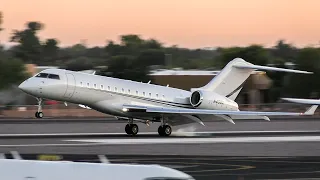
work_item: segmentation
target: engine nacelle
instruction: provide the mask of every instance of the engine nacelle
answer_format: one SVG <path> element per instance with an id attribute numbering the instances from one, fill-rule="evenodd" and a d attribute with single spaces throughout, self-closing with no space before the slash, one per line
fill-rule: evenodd
<path id="1" fill-rule="evenodd" d="M 193 107 L 201 109 L 206 109 L 225 110 L 238 110 L 238 104 L 235 102 L 231 100 L 226 97 L 220 95 L 214 92 L 201 90 L 197 90 L 193 92 L 190 97 L 190 103 Z"/>

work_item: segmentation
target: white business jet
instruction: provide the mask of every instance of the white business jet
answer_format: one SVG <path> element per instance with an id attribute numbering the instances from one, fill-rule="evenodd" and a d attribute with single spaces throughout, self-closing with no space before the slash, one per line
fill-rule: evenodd
<path id="1" fill-rule="evenodd" d="M 125 130 L 126 134 L 135 135 L 138 133 L 138 127 L 134 122 L 142 122 L 148 125 L 151 122 L 161 122 L 158 130 L 159 136 L 169 136 L 172 131 L 171 126 L 179 125 L 197 122 L 204 125 L 203 120 L 207 118 L 212 119 L 213 116 L 218 116 L 234 124 L 234 119 L 262 119 L 269 120 L 268 116 L 290 115 L 294 116 L 307 115 L 312 115 L 317 108 L 316 104 L 303 113 L 287 112 L 270 112 L 240 111 L 238 105 L 235 100 L 242 88 L 244 83 L 251 73 L 258 69 L 263 70 L 279 71 L 312 74 L 311 72 L 255 65 L 248 62 L 240 58 L 236 58 L 231 61 L 205 86 L 188 91 L 171 87 L 120 79 L 109 77 L 100 76 L 92 74 L 61 69 L 50 69 L 44 70 L 20 84 L 20 89 L 38 99 L 38 111 L 34 114 L 38 118 L 43 118 L 42 105 L 42 99 L 49 99 L 79 104 L 81 107 L 96 110 L 100 112 L 112 115 L 121 120 L 128 120 Z"/>

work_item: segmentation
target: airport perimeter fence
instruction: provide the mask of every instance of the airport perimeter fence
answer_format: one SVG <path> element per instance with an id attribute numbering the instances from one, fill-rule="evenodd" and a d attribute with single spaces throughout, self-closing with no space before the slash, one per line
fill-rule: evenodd
<path id="1" fill-rule="evenodd" d="M 43 112 L 45 117 L 59 117 L 64 118 L 95 117 L 99 118 L 108 117 L 112 117 L 112 116 L 93 110 L 89 109 L 85 109 L 76 104 L 72 104 L 68 103 L 66 107 L 62 102 L 62 104 L 46 105 L 43 106 Z M 239 109 L 243 111 L 247 110 L 254 111 L 275 111 L 280 112 L 278 111 L 287 112 L 303 112 L 307 110 L 310 106 L 306 105 L 291 103 L 270 103 L 268 104 L 240 104 Z M 9 105 L 0 107 L 0 118 L 35 118 L 35 113 L 37 110 L 37 105 Z M 319 107 L 313 116 L 314 117 L 320 117 L 320 112 Z"/>

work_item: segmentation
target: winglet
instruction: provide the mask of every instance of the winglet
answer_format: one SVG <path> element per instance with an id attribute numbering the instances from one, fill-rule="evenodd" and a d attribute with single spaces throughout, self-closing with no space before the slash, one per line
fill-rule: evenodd
<path id="1" fill-rule="evenodd" d="M 310 99 L 294 98 L 280 98 L 283 100 L 296 103 L 305 104 L 311 104 L 313 105 L 309 108 L 308 109 L 305 113 L 302 113 L 302 115 L 313 115 L 320 104 L 320 99 Z"/>
<path id="2" fill-rule="evenodd" d="M 318 107 L 318 105 L 314 105 L 309 108 L 308 109 L 304 114 L 305 115 L 313 115 Z"/>

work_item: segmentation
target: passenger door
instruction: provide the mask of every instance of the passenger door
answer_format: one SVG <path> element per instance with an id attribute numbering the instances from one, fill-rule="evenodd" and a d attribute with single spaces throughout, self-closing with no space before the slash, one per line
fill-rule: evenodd
<path id="1" fill-rule="evenodd" d="M 66 98 L 71 98 L 73 95 L 75 91 L 75 85 L 76 87 L 75 79 L 74 75 L 70 73 L 66 73 L 67 81 L 67 88 L 66 92 L 64 96 Z"/>

